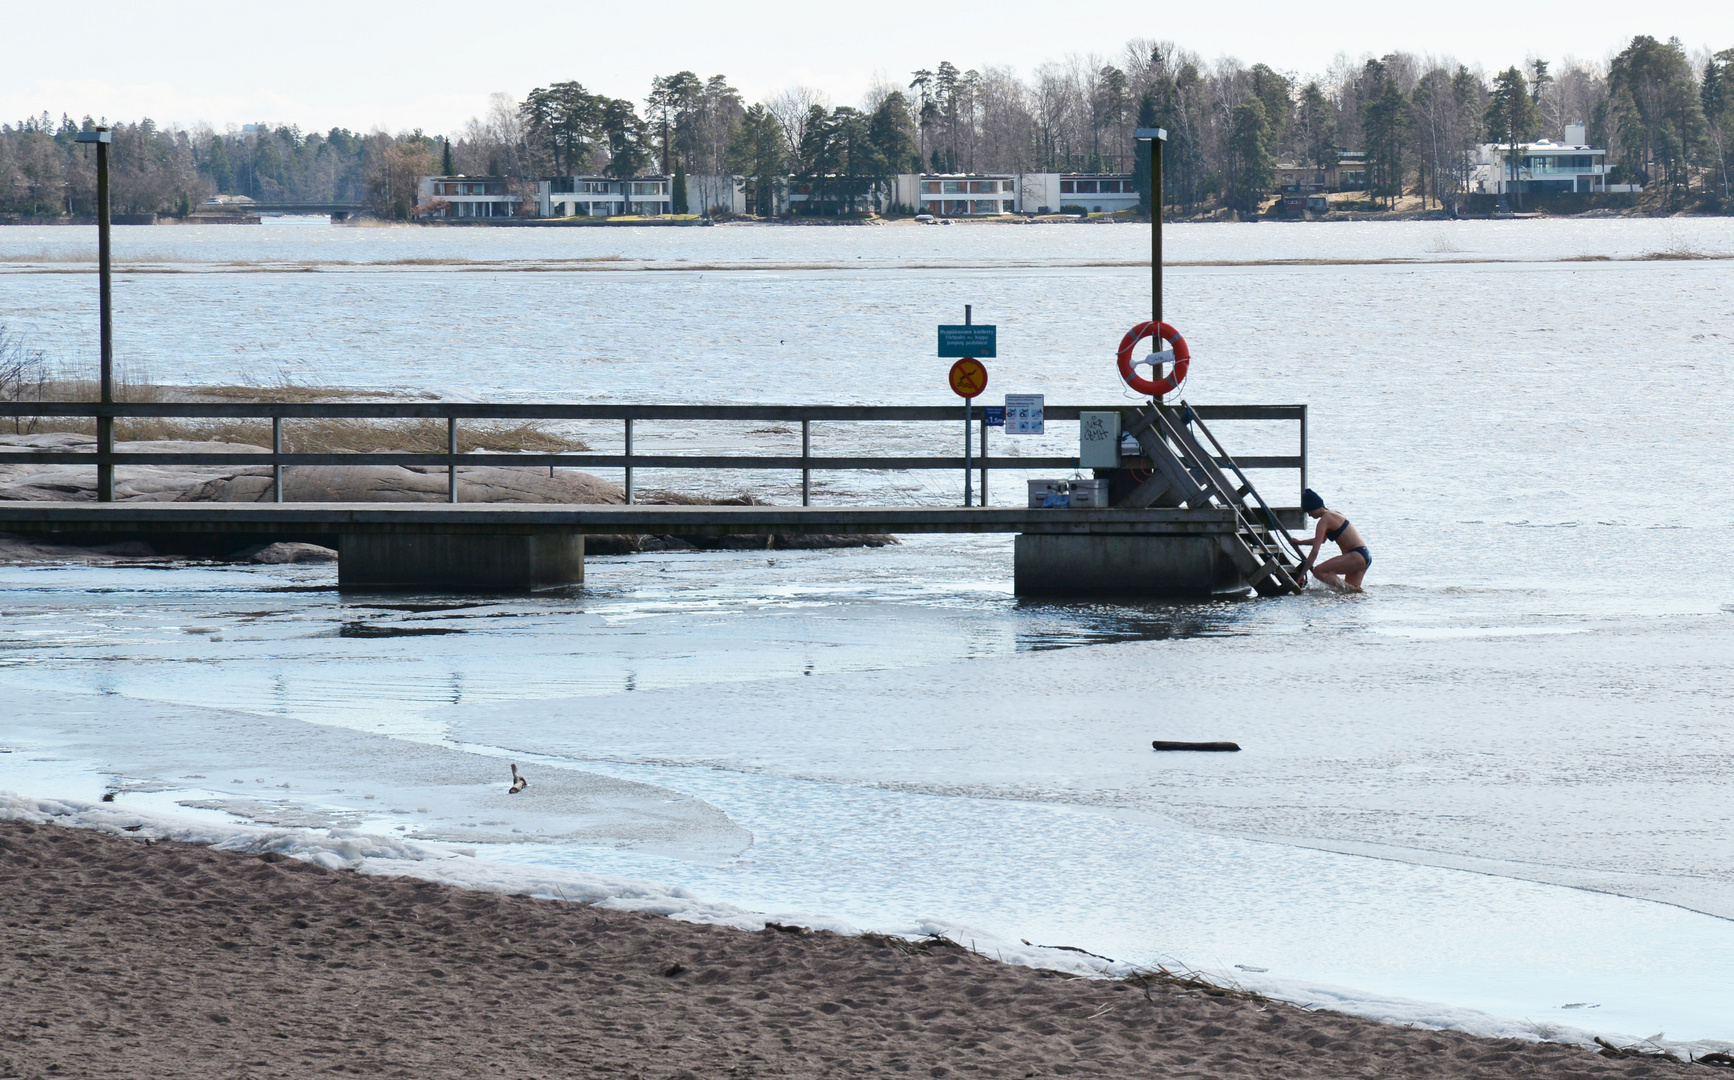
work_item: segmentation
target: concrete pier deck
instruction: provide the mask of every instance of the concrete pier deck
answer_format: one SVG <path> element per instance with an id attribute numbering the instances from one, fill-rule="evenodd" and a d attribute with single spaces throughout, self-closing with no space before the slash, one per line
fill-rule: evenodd
<path id="1" fill-rule="evenodd" d="M 338 549 L 341 585 L 472 588 L 536 588 L 582 582 L 585 535 L 649 534 L 682 536 L 997 532 L 1019 534 L 1019 590 L 1037 592 L 1058 568 L 1046 565 L 1060 555 L 1043 555 L 1037 537 L 1097 537 L 1116 551 L 1138 536 L 1154 542 L 1151 551 L 1184 548 L 1190 561 L 1215 560 L 1214 551 L 1237 529 L 1234 512 L 1224 509 L 1060 509 L 932 507 L 837 507 L 388 503 L 0 503 L 0 531 L 69 543 L 100 543 L 133 538 L 219 554 L 253 544 L 290 540 L 324 544 Z M 1141 567 L 1135 559 L 1113 578 L 1123 591 L 1162 591 L 1160 567 Z M 1089 585 L 1107 570 L 1088 578 L 1057 577 L 1064 591 L 1102 591 Z"/>
<path id="2" fill-rule="evenodd" d="M 227 535 L 276 539 L 331 538 L 346 535 L 432 532 L 475 535 L 540 533 L 697 535 L 994 532 L 1085 534 L 1204 534 L 1234 530 L 1234 513 L 1225 509 L 1031 509 L 1012 507 L 851 507 L 386 503 L 189 503 L 167 502 L 92 503 L 22 502 L 0 504 L 0 531 L 38 535 L 118 537 L 178 534 Z"/>

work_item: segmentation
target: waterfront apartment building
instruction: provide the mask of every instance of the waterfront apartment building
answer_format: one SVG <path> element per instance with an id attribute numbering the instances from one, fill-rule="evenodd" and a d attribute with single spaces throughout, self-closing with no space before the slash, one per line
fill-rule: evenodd
<path id="1" fill-rule="evenodd" d="M 872 187 L 854 201 L 857 211 L 889 212 L 899 208 L 946 218 L 1055 213 L 1071 207 L 1098 214 L 1138 208 L 1138 183 L 1130 174 L 1023 173 L 1019 174 L 900 174 Z M 673 178 L 665 175 L 643 176 L 624 181 L 612 177 L 572 175 L 537 181 L 534 204 L 514 193 L 514 183 L 502 177 L 422 177 L 419 216 L 435 220 L 517 217 L 531 212 L 544 218 L 654 216 L 673 213 Z M 845 189 L 858 190 L 862 182 L 814 185 L 786 176 L 773 183 L 774 206 L 750 209 L 771 216 L 786 213 L 837 213 Z M 687 205 L 690 213 L 748 213 L 750 201 L 748 178 L 724 175 L 687 177 Z M 815 199 L 823 199 L 826 205 L 813 207 Z"/>
<path id="2" fill-rule="evenodd" d="M 1139 205 L 1138 181 L 1130 174 L 1038 174 L 1044 184 L 1051 184 L 1057 179 L 1057 193 L 1050 189 L 1043 198 L 1057 210 L 1062 207 L 1075 206 L 1090 212 L 1112 212 L 1137 209 Z"/>
<path id="3" fill-rule="evenodd" d="M 998 215 L 1015 211 L 1017 200 L 1015 176 L 974 174 L 902 174 L 891 178 L 887 184 L 877 184 L 858 178 L 819 184 L 792 177 L 778 185 L 782 193 L 778 212 L 833 215 L 841 210 L 887 212 L 899 207 L 925 214 L 950 217 Z"/>
<path id="4" fill-rule="evenodd" d="M 1018 177 L 1013 174 L 903 174 L 896 178 L 893 202 L 913 209 L 917 212 L 941 217 L 986 216 L 1015 212 L 1019 205 Z"/>
<path id="5" fill-rule="evenodd" d="M 1059 213 L 1062 207 L 1075 206 L 1089 212 L 1115 212 L 1139 207 L 1137 181 L 1129 174 L 1024 173 L 1020 174 L 904 174 L 897 177 L 891 202 L 939 217 L 970 217 L 1020 213 Z"/>
<path id="6" fill-rule="evenodd" d="M 661 175 L 637 177 L 629 181 L 600 176 L 574 176 L 544 179 L 539 182 L 538 211 L 543 217 L 572 217 L 655 216 L 673 213 L 673 177 Z M 743 178 L 730 176 L 688 176 L 687 181 L 687 205 L 690 213 L 745 213 L 746 201 Z"/>
<path id="7" fill-rule="evenodd" d="M 858 208 L 886 212 L 896 207 L 944 218 L 1056 213 L 1063 207 L 1079 207 L 1088 212 L 1115 212 L 1139 207 L 1137 181 L 1129 174 L 1008 173 L 1004 174 L 899 174 L 887 185 L 867 191 Z M 790 182 L 782 209 L 802 214 L 815 196 L 808 185 Z"/>
<path id="8" fill-rule="evenodd" d="M 544 217 L 608 217 L 628 215 L 650 216 L 668 214 L 672 209 L 672 179 L 665 176 L 644 176 L 627 181 L 601 176 L 567 176 L 544 180 L 539 183 L 539 213 Z"/>
<path id="9" fill-rule="evenodd" d="M 421 177 L 418 184 L 418 217 L 430 219 L 487 219 L 521 216 L 523 199 L 514 190 L 515 183 L 507 177 L 458 176 Z"/>
<path id="10" fill-rule="evenodd" d="M 1526 193 L 1574 193 L 1601 192 L 1606 190 L 1606 150 L 1586 145 L 1584 125 L 1574 124 L 1565 126 L 1565 138 L 1558 142 L 1545 140 L 1520 145 L 1514 156 L 1508 146 L 1493 143 L 1483 144 L 1472 154 L 1470 186 L 1471 192 L 1503 195 L 1516 189 Z"/>

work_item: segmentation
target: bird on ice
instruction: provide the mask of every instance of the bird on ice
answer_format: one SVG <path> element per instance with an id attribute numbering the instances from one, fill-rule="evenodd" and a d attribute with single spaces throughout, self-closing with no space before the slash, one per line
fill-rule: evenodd
<path id="1" fill-rule="evenodd" d="M 527 780 L 520 774 L 515 762 L 511 766 L 513 782 L 508 791 L 509 794 L 516 794 L 522 791 L 527 785 Z"/>

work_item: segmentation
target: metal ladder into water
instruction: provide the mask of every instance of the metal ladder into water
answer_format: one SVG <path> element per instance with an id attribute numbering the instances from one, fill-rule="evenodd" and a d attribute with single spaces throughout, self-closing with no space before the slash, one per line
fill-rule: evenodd
<path id="1" fill-rule="evenodd" d="M 1152 405 L 1141 411 L 1137 422 L 1128 430 L 1153 466 L 1152 475 L 1115 505 L 1140 509 L 1159 503 L 1196 509 L 1223 508 L 1235 513 L 1236 532 L 1223 537 L 1224 548 L 1245 579 L 1262 597 L 1302 592 L 1295 575 L 1304 558 L 1254 485 L 1205 425 L 1183 400 L 1179 406 Z M 1208 450 L 1193 432 L 1194 426 L 1210 444 Z"/>

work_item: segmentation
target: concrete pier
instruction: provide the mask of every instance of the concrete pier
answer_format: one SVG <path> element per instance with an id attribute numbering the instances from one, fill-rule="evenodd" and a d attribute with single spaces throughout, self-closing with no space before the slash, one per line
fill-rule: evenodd
<path id="1" fill-rule="evenodd" d="M 1198 596 L 1244 588 L 1258 565 L 1233 557 L 1236 512 L 1226 509 L 1037 509 L 1031 508 L 694 506 L 394 503 L 376 504 L 167 503 L 163 502 L 90 503 L 0 502 L 0 530 L 62 543 L 97 544 L 137 538 L 166 551 L 191 551 L 218 556 L 256 544 L 288 539 L 338 547 L 341 586 L 470 590 L 525 590 L 583 582 L 586 535 L 686 535 L 690 536 L 982 532 L 1015 533 L 1016 591 L 1031 594 Z M 1292 507 L 1276 513 L 1291 528 L 1302 515 Z"/>
<path id="2" fill-rule="evenodd" d="M 478 534 L 423 532 L 347 533 L 339 537 L 339 587 L 440 588 L 459 590 L 530 590 L 583 583 L 585 540 L 582 533 Z"/>
<path id="3" fill-rule="evenodd" d="M 1147 535 L 1102 533 L 1082 534 L 1022 533 L 1016 536 L 1014 554 L 1015 591 L 1021 595 L 1144 595 L 1201 597 L 1219 593 L 1244 593 L 1249 584 L 1219 535 Z"/>

